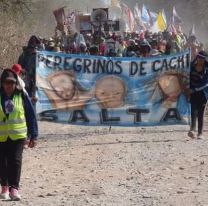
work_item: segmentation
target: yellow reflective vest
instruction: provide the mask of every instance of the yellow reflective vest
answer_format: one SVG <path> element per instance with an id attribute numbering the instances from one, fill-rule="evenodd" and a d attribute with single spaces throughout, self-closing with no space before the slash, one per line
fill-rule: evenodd
<path id="1" fill-rule="evenodd" d="M 27 137 L 27 129 L 25 117 L 25 113 L 23 105 L 23 99 L 21 93 L 17 94 L 16 93 L 13 97 L 14 109 L 7 117 L 3 110 L 1 103 L 2 102 L 2 98 L 0 95 L 0 142 L 6 142 L 8 137 L 12 140 L 16 140 L 23 139 Z"/>

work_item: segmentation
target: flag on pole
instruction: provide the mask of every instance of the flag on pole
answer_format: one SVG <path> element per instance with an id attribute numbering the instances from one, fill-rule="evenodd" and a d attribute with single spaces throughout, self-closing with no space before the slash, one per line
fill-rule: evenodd
<path id="1" fill-rule="evenodd" d="M 191 36 L 195 36 L 196 35 L 195 30 L 195 25 L 193 24 L 191 29 L 189 33 L 189 38 Z"/>
<path id="2" fill-rule="evenodd" d="M 167 28 L 167 31 L 171 33 L 177 34 L 177 31 L 175 27 L 172 23 L 170 23 Z"/>
<path id="3" fill-rule="evenodd" d="M 165 11 L 166 10 L 162 9 L 162 14 L 164 21 L 166 25 L 167 28 L 167 20 L 166 16 Z"/>
<path id="4" fill-rule="evenodd" d="M 63 31 L 64 29 L 64 27 L 66 19 L 64 9 L 66 7 L 62 7 L 58 9 L 53 11 L 53 13 L 55 17 L 57 23 L 57 27 L 56 27 L 58 30 Z"/>
<path id="5" fill-rule="evenodd" d="M 120 1 L 118 0 L 111 0 L 111 7 L 120 7 Z"/>
<path id="6" fill-rule="evenodd" d="M 144 25 L 145 24 L 151 31 L 153 26 L 154 28 L 154 25 L 157 19 L 157 15 L 158 17 L 157 13 L 153 12 L 148 9 L 147 8 L 143 3 L 141 15 L 141 19 Z"/>
<path id="7" fill-rule="evenodd" d="M 151 23 L 150 22 L 150 18 L 149 13 L 147 7 L 143 4 L 142 8 L 141 17 L 142 21 L 147 24 Z"/>
<path id="8" fill-rule="evenodd" d="M 61 23 L 59 24 L 64 23 L 65 17 L 64 7 L 63 7 L 61 8 L 60 8 L 56 10 L 53 11 L 53 13 L 57 22 L 57 24 Z"/>
<path id="9" fill-rule="evenodd" d="M 147 12 L 148 10 L 149 19 L 149 23 L 150 27 L 152 27 L 156 21 L 157 19 L 157 13 L 153 12 L 151 12 L 148 8 Z"/>
<path id="10" fill-rule="evenodd" d="M 119 0 L 110 0 L 110 3 L 111 1 L 109 8 L 108 6 L 108 11 L 109 19 L 113 20 L 113 21 L 117 20 L 121 18 L 121 12 L 122 14 L 120 2 Z"/>
<path id="11" fill-rule="evenodd" d="M 140 21 L 141 17 L 141 12 L 138 6 L 138 4 L 137 2 L 134 8 L 134 15 L 135 19 L 139 19 Z"/>
<path id="12" fill-rule="evenodd" d="M 146 30 L 146 28 L 141 18 L 141 10 L 140 10 L 138 5 L 137 2 L 134 8 L 134 13 L 135 27 L 136 32 L 137 31 Z"/>
<path id="13" fill-rule="evenodd" d="M 76 10 L 73 10 L 69 8 L 67 12 L 66 19 L 66 25 L 68 29 L 68 30 L 72 31 L 72 30 L 76 31 L 76 19 L 77 13 L 76 15 Z"/>
<path id="14" fill-rule="evenodd" d="M 122 16 L 126 23 L 126 25 L 128 29 L 128 31 L 132 32 L 133 30 L 134 32 L 135 23 L 133 14 L 131 10 L 125 3 L 121 3 Z"/>
<path id="15" fill-rule="evenodd" d="M 155 12 L 150 11 L 150 15 L 152 19 L 153 23 L 156 22 L 157 18 L 157 13 Z"/>
<path id="16" fill-rule="evenodd" d="M 151 28 L 153 25 L 153 20 L 149 9 L 147 9 L 149 17 L 149 24 Z"/>
<path id="17" fill-rule="evenodd" d="M 166 21 L 164 16 L 162 12 L 159 12 L 157 19 L 157 27 L 159 31 L 163 32 L 167 27 Z"/>
<path id="18" fill-rule="evenodd" d="M 76 11 L 74 10 L 70 10 L 69 8 L 67 18 L 67 22 L 69 25 L 73 23 L 75 23 L 76 15 Z"/>
<path id="19" fill-rule="evenodd" d="M 182 25 L 182 20 L 181 19 L 176 11 L 175 6 L 173 7 L 172 18 L 172 24 L 176 27 L 178 27 L 181 23 Z"/>
<path id="20" fill-rule="evenodd" d="M 128 14 L 128 7 L 125 3 L 121 2 L 120 7 L 121 5 L 122 15 L 124 16 Z"/>
<path id="21" fill-rule="evenodd" d="M 135 23 L 133 14 L 130 8 L 128 8 L 128 19 L 130 31 L 133 32 L 134 31 Z"/>

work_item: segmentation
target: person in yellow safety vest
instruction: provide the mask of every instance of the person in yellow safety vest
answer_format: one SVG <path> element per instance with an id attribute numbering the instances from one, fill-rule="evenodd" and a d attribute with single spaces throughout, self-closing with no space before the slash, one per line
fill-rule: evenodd
<path id="1" fill-rule="evenodd" d="M 1 82 L 0 93 L 0 172 L 1 188 L 0 199 L 5 199 L 18 200 L 22 199 L 19 193 L 19 185 L 21 173 L 22 161 L 22 155 L 25 142 L 27 137 L 28 147 L 33 147 L 37 144 L 38 130 L 37 121 L 36 117 L 31 101 L 29 97 L 23 90 L 19 89 L 18 83 L 18 79 L 17 75 L 13 70 L 9 69 L 4 69 L 1 75 L 0 82 Z"/>

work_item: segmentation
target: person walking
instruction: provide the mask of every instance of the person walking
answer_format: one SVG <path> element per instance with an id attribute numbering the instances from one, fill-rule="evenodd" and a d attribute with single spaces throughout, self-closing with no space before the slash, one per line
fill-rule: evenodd
<path id="1" fill-rule="evenodd" d="M 0 165 L 1 173 L 0 171 L 1 187 L 0 199 L 5 199 L 18 200 L 22 199 L 19 193 L 19 186 L 21 173 L 23 148 L 27 137 L 28 137 L 28 147 L 32 148 L 36 146 L 38 134 L 38 129 L 36 116 L 30 99 L 23 91 L 19 89 L 18 84 L 18 79 L 17 75 L 13 70 L 9 69 L 4 69 L 0 79 L 1 83 L 0 94 L 0 154 L 1 158 Z"/>
<path id="2" fill-rule="evenodd" d="M 188 136 L 192 138 L 199 138 L 199 139 L 203 138 L 203 134 L 204 116 L 206 106 L 208 97 L 208 64 L 207 60 L 208 56 L 206 52 L 202 51 L 200 51 L 197 55 L 195 59 L 192 63 L 191 65 L 190 78 L 190 83 L 191 95 L 190 99 L 191 107 L 191 125 L 189 133 L 188 131 Z M 196 122 L 198 118 L 198 131 L 196 135 Z"/>

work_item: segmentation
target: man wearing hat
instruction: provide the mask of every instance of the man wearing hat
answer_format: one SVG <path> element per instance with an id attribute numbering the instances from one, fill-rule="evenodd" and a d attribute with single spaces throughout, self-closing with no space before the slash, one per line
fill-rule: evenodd
<path id="1" fill-rule="evenodd" d="M 206 52 L 202 51 L 200 51 L 197 55 L 195 59 L 192 63 L 191 65 L 190 78 L 190 83 L 191 95 L 190 99 L 191 107 L 191 125 L 189 133 L 188 131 L 188 136 L 192 138 L 199 138 L 199 139 L 203 138 L 203 134 L 204 114 L 208 97 L 208 64 L 207 60 L 208 56 Z M 198 131 L 196 135 L 196 122 L 198 119 Z"/>

